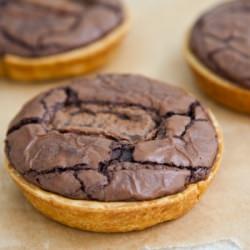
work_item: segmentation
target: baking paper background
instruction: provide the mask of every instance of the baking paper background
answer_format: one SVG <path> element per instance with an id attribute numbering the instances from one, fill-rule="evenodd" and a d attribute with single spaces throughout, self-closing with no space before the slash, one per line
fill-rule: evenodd
<path id="1" fill-rule="evenodd" d="M 60 84 L 59 82 L 47 83 L 25 84 L 0 80 L 0 144 L 1 150 L 0 165 L 0 250 L 44 249 L 48 250 L 85 249 L 89 250 L 98 249 L 108 250 L 129 249 L 137 250 L 148 249 L 187 249 L 180 247 L 200 245 L 219 241 L 219 244 L 226 244 L 222 249 L 238 249 L 237 244 L 244 249 L 250 249 L 250 122 L 249 116 L 235 113 L 214 103 L 201 93 L 194 83 L 194 80 L 182 56 L 182 47 L 187 29 L 199 14 L 208 7 L 222 1 L 216 0 L 128 0 L 127 3 L 131 11 L 133 21 L 131 31 L 110 64 L 101 69 L 102 72 L 131 72 L 144 74 L 184 88 L 193 93 L 214 112 L 224 132 L 225 148 L 223 160 L 221 168 L 212 184 L 197 206 L 186 215 L 175 221 L 159 225 L 145 231 L 121 234 L 101 234 L 78 231 L 59 224 L 44 217 L 31 207 L 11 180 L 3 168 L 3 144 L 6 128 L 10 120 L 20 108 L 23 103 L 39 92 Z M 213 243 L 211 249 L 217 249 Z"/>

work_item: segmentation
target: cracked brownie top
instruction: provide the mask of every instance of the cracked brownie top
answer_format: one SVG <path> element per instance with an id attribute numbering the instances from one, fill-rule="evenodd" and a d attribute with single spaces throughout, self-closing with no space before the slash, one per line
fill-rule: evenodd
<path id="1" fill-rule="evenodd" d="M 208 175 L 213 165 L 218 149 L 217 135 L 212 123 L 205 109 L 199 102 L 182 90 L 138 75 L 110 75 L 106 74 L 72 80 L 72 84 L 53 89 L 38 96 L 25 105 L 10 124 L 6 140 L 6 152 L 10 163 L 25 179 L 46 190 L 57 193 L 70 198 L 109 201 L 149 200 L 179 192 L 186 188 L 188 184 L 204 180 Z"/>
<path id="2" fill-rule="evenodd" d="M 45 56 L 59 53 L 87 45 L 103 37 L 120 24 L 123 20 L 123 9 L 121 3 L 115 0 L 58 0 L 54 1 L 48 0 L 0 0 L 0 55 L 9 54 L 30 57 L 34 57 Z"/>
<path id="3" fill-rule="evenodd" d="M 231 1 L 218 6 L 201 16 L 195 24 L 191 36 L 191 48 L 195 54 L 201 61 L 203 63 L 214 72 L 226 79 L 230 80 L 239 85 L 246 88 L 250 88 L 250 0 L 238 0 L 236 1 Z"/>

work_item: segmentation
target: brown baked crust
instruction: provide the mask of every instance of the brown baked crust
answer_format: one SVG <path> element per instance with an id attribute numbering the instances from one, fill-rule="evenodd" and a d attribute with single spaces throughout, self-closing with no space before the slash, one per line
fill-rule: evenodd
<path id="1" fill-rule="evenodd" d="M 92 71 L 104 64 L 111 58 L 113 53 L 127 33 L 130 25 L 130 17 L 127 9 L 124 7 L 124 18 L 121 24 L 119 25 L 107 35 L 99 40 L 81 48 L 71 50 L 71 51 L 53 55 L 36 58 L 31 58 L 12 55 L 6 55 L 0 59 L 0 75 L 10 79 L 24 81 L 41 80 L 56 79 L 80 75 Z"/>
<path id="2" fill-rule="evenodd" d="M 139 75 L 100 74 L 95 76 L 76 79 L 70 84 L 43 93 L 36 97 L 25 105 L 11 122 L 7 132 L 5 147 L 6 153 L 11 164 L 27 180 L 45 190 L 70 198 L 88 200 L 111 201 L 142 201 L 154 199 L 180 192 L 185 189 L 188 184 L 206 179 L 212 167 L 218 148 L 216 132 L 205 108 L 192 96 L 182 90 Z"/>
<path id="3" fill-rule="evenodd" d="M 246 113 L 250 114 L 250 90 L 240 87 L 236 84 L 224 79 L 213 72 L 199 61 L 199 60 L 194 54 L 191 49 L 189 45 L 190 38 L 190 34 L 188 34 L 184 46 L 184 54 L 185 58 L 193 73 L 197 80 L 197 83 L 202 90 L 208 95 L 216 101 L 232 109 L 237 111 Z"/>
<path id="4" fill-rule="evenodd" d="M 249 54 L 250 50 L 249 38 L 250 10 L 250 2 L 247 0 L 231 0 L 220 4 L 208 10 L 197 19 L 192 28 L 190 39 L 190 47 L 194 54 L 202 63 L 216 74 L 234 83 L 243 88 L 250 89 L 250 74 L 249 70 L 250 66 Z"/>
<path id="5" fill-rule="evenodd" d="M 222 134 L 216 121 L 213 115 L 209 112 L 211 120 L 216 130 L 218 141 L 218 151 L 211 171 L 207 179 L 190 185 L 183 191 L 176 194 L 148 201 L 124 202 L 107 202 L 91 201 L 75 200 L 63 197 L 43 190 L 28 182 L 7 162 L 6 169 L 27 198 L 33 206 L 46 216 L 63 224 L 83 230 L 98 232 L 124 232 L 144 229 L 159 223 L 175 219 L 183 215 L 196 204 L 214 177 L 220 165 L 222 156 L 223 144 Z"/>

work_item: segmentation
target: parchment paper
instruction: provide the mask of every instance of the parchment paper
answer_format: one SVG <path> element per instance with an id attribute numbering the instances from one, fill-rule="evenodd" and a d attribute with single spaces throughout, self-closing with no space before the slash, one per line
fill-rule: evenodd
<path id="1" fill-rule="evenodd" d="M 112 62 L 100 71 L 109 72 L 132 72 L 139 73 L 165 81 L 182 87 L 193 93 L 215 113 L 224 132 L 225 150 L 221 168 L 214 181 L 198 205 L 185 216 L 175 221 L 159 225 L 145 231 L 121 234 L 101 234 L 78 231 L 59 224 L 44 217 L 29 205 L 6 173 L 3 168 L 3 144 L 6 128 L 10 120 L 20 108 L 23 103 L 41 91 L 60 84 L 60 83 L 25 84 L 0 80 L 0 144 L 1 148 L 0 187 L 0 250 L 47 249 L 47 250 L 86 249 L 90 250 L 97 249 L 155 249 L 159 248 L 174 249 L 169 247 L 193 246 L 225 240 L 227 244 L 234 246 L 234 242 L 244 249 L 250 249 L 250 120 L 249 116 L 235 113 L 216 104 L 203 95 L 196 86 L 183 58 L 181 49 L 185 34 L 192 22 L 202 11 L 216 3 L 220 0 L 130 0 L 126 2 L 130 8 L 133 19 L 133 25 L 130 33 Z M 214 247 L 210 249 L 218 249 Z"/>

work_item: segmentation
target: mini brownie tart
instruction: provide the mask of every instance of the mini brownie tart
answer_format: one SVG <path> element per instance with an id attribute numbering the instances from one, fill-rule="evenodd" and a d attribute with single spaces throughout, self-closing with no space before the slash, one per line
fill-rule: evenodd
<path id="1" fill-rule="evenodd" d="M 177 218 L 189 210 L 198 200 L 214 176 L 219 166 L 222 150 L 222 139 L 215 119 L 199 102 L 182 90 L 141 76 L 133 75 L 99 75 L 73 80 L 71 85 L 53 89 L 38 96 L 25 105 L 10 124 L 6 139 L 7 169 L 12 177 L 23 191 L 28 200 L 40 211 L 53 219 L 70 226 L 86 230 L 104 232 L 120 232 L 143 229 L 161 222 Z"/>
<path id="2" fill-rule="evenodd" d="M 186 42 L 185 51 L 186 58 L 194 73 L 197 77 L 198 83 L 205 92 L 213 98 L 229 107 L 239 111 L 250 113 L 250 29 L 250 1 L 246 0 L 238 0 L 224 3 L 203 14 L 195 23 L 189 36 Z"/>
<path id="3" fill-rule="evenodd" d="M 59 78 L 78 75 L 90 71 L 103 64 L 109 59 L 112 53 L 127 32 L 129 24 L 129 19 L 126 10 L 118 0 L 58 0 L 54 1 L 48 0 L 0 0 L 0 75 L 17 80 L 38 80 Z"/>

